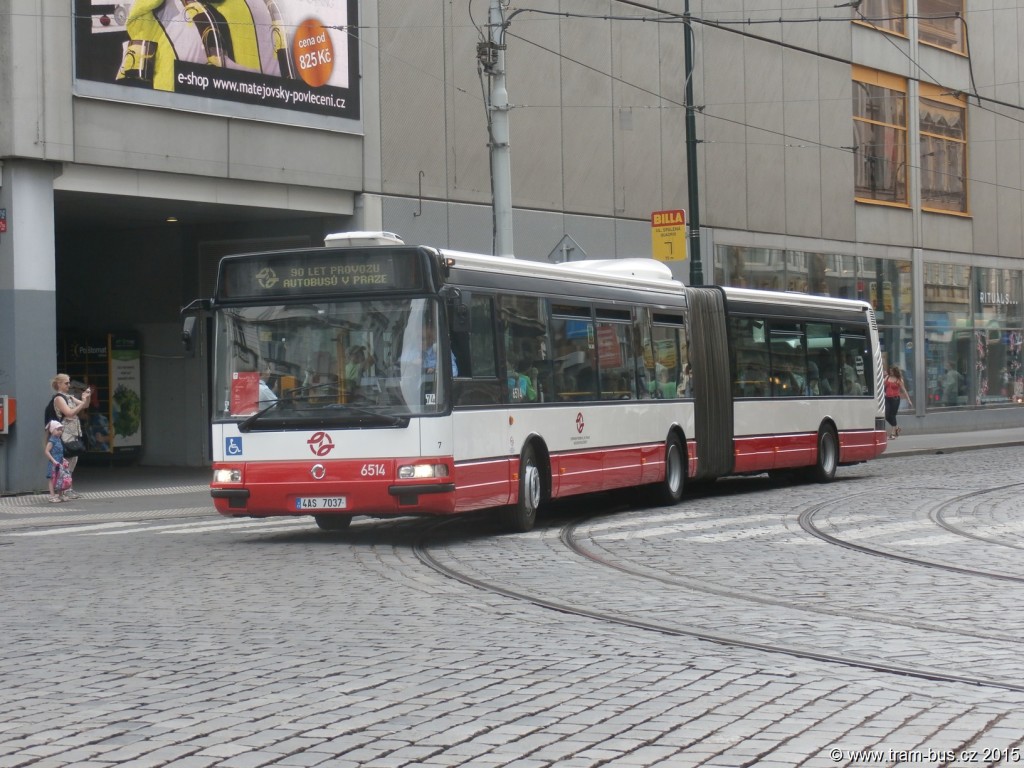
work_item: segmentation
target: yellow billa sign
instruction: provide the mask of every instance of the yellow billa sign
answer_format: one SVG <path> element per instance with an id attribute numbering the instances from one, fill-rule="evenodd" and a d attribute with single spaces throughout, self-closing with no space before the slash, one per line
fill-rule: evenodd
<path id="1" fill-rule="evenodd" d="M 684 210 L 653 211 L 651 219 L 652 229 L 652 255 L 654 259 L 664 262 L 682 261 L 687 258 L 686 214 Z"/>

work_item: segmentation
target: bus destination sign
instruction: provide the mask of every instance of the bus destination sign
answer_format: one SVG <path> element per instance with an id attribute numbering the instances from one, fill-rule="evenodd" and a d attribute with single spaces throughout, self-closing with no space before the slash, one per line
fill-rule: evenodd
<path id="1" fill-rule="evenodd" d="M 218 297 L 222 299 L 233 299 L 279 297 L 410 290 L 422 287 L 420 260 L 415 251 L 397 252 L 382 251 L 345 253 L 333 249 L 328 252 L 314 252 L 228 257 L 222 261 Z"/>

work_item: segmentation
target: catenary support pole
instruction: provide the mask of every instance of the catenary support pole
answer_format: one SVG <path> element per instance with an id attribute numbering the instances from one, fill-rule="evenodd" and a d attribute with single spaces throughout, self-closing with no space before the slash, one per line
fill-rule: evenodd
<path id="1" fill-rule="evenodd" d="M 509 107 L 505 68 L 505 24 L 500 0 L 491 0 L 489 14 L 489 39 L 493 57 L 488 72 L 490 79 L 490 102 L 488 106 L 490 117 L 490 154 L 493 190 L 494 244 L 495 255 L 513 258 L 513 228 L 509 131 Z"/>
<path id="2" fill-rule="evenodd" d="M 686 0 L 684 7 L 684 58 L 685 80 L 685 133 L 688 189 L 688 256 L 690 263 L 690 284 L 694 286 L 702 286 L 704 282 L 701 253 L 699 195 L 697 159 L 696 147 L 697 143 L 693 91 L 693 30 L 690 18 L 690 0 Z"/>

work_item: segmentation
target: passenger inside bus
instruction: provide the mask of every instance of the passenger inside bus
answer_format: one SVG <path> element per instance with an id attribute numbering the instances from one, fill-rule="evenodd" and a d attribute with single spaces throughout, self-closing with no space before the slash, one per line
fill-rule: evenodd
<path id="1" fill-rule="evenodd" d="M 592 365 L 589 360 L 587 362 L 579 366 L 575 372 L 575 388 L 574 399 L 581 400 L 592 399 L 595 393 L 595 379 Z"/>
<path id="2" fill-rule="evenodd" d="M 834 360 L 830 350 L 828 353 L 822 353 L 819 357 L 818 369 L 820 373 L 819 384 L 819 390 L 821 395 L 826 396 L 830 396 L 838 393 L 838 383 L 836 379 Z"/>
<path id="3" fill-rule="evenodd" d="M 692 369 L 690 363 L 685 363 L 684 372 L 680 377 L 676 394 L 679 397 L 693 397 L 693 382 Z"/>
<path id="4" fill-rule="evenodd" d="M 807 365 L 807 380 L 805 392 L 808 396 L 817 396 L 823 394 L 821 390 L 822 388 L 817 366 L 813 361 L 809 361 Z"/>
<path id="5" fill-rule="evenodd" d="M 764 397 L 767 393 L 767 371 L 760 359 L 748 358 L 743 364 L 739 372 L 734 389 L 735 395 L 741 397 Z"/>
<path id="6" fill-rule="evenodd" d="M 788 361 L 780 361 L 773 374 L 772 379 L 774 396 L 792 397 L 799 396 L 803 393 L 803 388 L 797 378 L 792 372 L 791 365 Z"/>
<path id="7" fill-rule="evenodd" d="M 534 383 L 529 374 L 522 371 L 529 370 L 529 362 L 521 361 L 518 366 L 509 365 L 507 378 L 508 390 L 508 397 L 510 402 L 535 402 L 537 398 L 537 392 Z"/>
<path id="8" fill-rule="evenodd" d="M 860 395 L 864 391 L 859 380 L 854 366 L 850 364 L 849 359 L 845 352 L 840 354 L 840 368 L 843 374 L 843 394 L 848 395 Z"/>
<path id="9" fill-rule="evenodd" d="M 364 377 L 372 374 L 373 367 L 376 361 L 373 356 L 369 354 L 365 346 L 361 345 L 356 345 L 349 349 L 346 358 L 345 373 L 345 377 L 348 381 L 353 382 L 358 385 Z"/>
<path id="10" fill-rule="evenodd" d="M 678 386 L 672 374 L 672 370 L 658 362 L 656 365 L 656 382 L 653 395 L 656 399 L 672 399 L 676 397 Z"/>

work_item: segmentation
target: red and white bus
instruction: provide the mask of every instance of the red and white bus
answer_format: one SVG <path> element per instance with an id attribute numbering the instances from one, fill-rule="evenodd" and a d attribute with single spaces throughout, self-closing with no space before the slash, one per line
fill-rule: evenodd
<path id="1" fill-rule="evenodd" d="M 647 487 L 663 504 L 680 501 L 686 482 L 744 473 L 803 471 L 821 482 L 833 479 L 837 466 L 873 459 L 885 450 L 881 361 L 873 312 L 866 302 L 715 287 L 689 288 L 674 280 L 666 266 L 647 258 L 556 265 L 406 245 L 385 232 L 329 236 L 327 247 L 229 256 L 221 260 L 215 297 L 192 305 L 213 312 L 213 498 L 217 511 L 228 516 L 312 515 L 323 530 L 344 529 L 354 516 L 445 515 L 494 508 L 513 531 L 531 530 L 538 507 L 548 500 L 616 488 Z"/>

